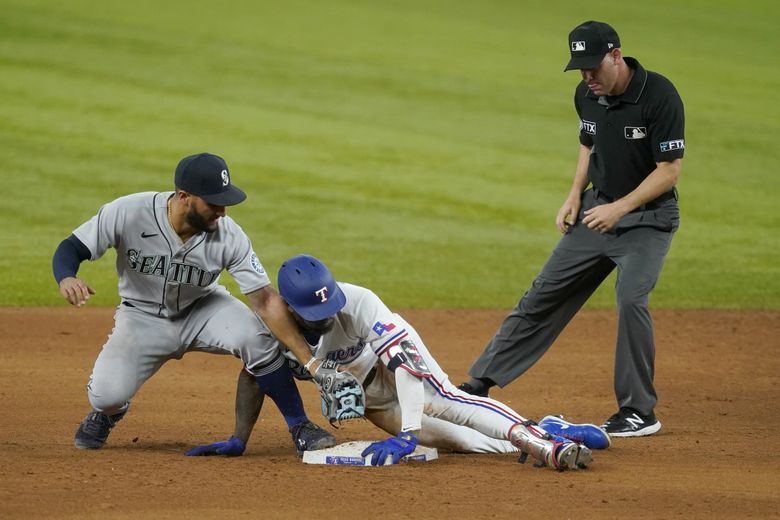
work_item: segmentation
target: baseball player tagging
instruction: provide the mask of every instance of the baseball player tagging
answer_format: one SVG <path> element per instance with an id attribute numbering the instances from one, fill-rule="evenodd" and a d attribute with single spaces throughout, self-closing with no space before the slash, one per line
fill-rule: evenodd
<path id="1" fill-rule="evenodd" d="M 282 412 L 299 450 L 334 445 L 333 437 L 309 422 L 291 374 L 270 331 L 285 342 L 303 341 L 286 312 L 246 234 L 225 212 L 225 207 L 242 202 L 247 196 L 231 182 L 227 165 L 219 156 L 204 153 L 183 158 L 175 171 L 176 192 L 143 192 L 122 197 L 103 206 L 96 215 L 76 229 L 58 248 L 53 259 L 54 274 L 64 298 L 79 308 L 94 291 L 75 275 L 82 260 L 97 260 L 110 248 L 115 248 L 120 302 L 115 314 L 115 326 L 96 361 L 86 390 L 93 409 L 77 430 L 74 442 L 77 448 L 94 449 L 102 447 L 115 424 L 125 415 L 131 399 L 143 384 L 169 359 L 180 359 L 186 352 L 201 351 L 238 356 L 256 379 L 263 394 L 270 395 Z M 251 303 L 251 310 L 217 282 L 222 271 L 227 270 Z"/>

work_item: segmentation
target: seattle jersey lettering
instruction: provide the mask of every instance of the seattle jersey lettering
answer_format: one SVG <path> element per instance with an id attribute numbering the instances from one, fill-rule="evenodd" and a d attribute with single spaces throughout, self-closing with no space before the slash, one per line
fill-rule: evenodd
<path id="1" fill-rule="evenodd" d="M 169 262 L 168 255 L 162 255 L 142 256 L 140 252 L 130 248 L 127 252 L 127 261 L 128 265 L 132 270 L 142 274 L 164 277 L 169 281 L 174 281 L 183 284 L 201 287 L 205 287 L 211 284 L 218 278 L 219 274 L 210 272 L 196 265 L 178 262 Z"/>

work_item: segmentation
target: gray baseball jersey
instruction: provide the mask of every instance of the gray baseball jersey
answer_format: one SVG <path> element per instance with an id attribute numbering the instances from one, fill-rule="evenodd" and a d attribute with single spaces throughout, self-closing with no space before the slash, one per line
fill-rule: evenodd
<path id="1" fill-rule="evenodd" d="M 111 246 L 117 250 L 116 268 L 119 278 L 119 295 L 123 300 L 146 312 L 165 317 L 176 317 L 200 298 L 215 290 L 221 271 L 225 268 L 236 281 L 244 295 L 271 284 L 269 278 L 252 247 L 249 239 L 240 227 L 228 216 L 219 219 L 217 232 L 196 234 L 184 244 L 169 224 L 167 214 L 167 202 L 173 192 L 146 192 L 126 196 L 104 205 L 94 217 L 77 228 L 73 233 L 90 250 L 93 260 L 99 259 Z"/>
<path id="2" fill-rule="evenodd" d="M 145 192 L 122 197 L 104 205 L 94 217 L 72 232 L 90 251 L 92 260 L 99 259 L 111 246 L 117 250 L 116 266 L 122 303 L 117 309 L 114 328 L 97 359 L 87 388 L 90 401 L 95 409 L 110 415 L 124 409 L 143 383 L 168 360 L 181 358 L 186 352 L 195 350 L 232 355 L 241 359 L 250 371 L 258 375 L 273 371 L 284 363 L 276 341 L 255 313 L 218 283 L 221 271 L 226 269 L 237 282 L 242 292 L 247 294 L 269 285 L 270 281 L 246 234 L 229 216 L 218 219 L 218 229 L 212 233 L 198 233 L 183 244 L 167 218 L 167 202 L 173 192 Z"/>

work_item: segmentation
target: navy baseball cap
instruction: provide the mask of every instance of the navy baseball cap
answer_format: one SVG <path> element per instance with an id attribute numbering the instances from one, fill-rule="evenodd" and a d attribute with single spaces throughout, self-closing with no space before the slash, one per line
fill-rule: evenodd
<path id="1" fill-rule="evenodd" d="M 300 254 L 284 261 L 278 273 L 278 284 L 280 295 L 297 314 L 307 321 L 320 321 L 331 317 L 338 313 L 344 306 L 347 299 L 328 268 L 319 260 L 312 256 Z"/>
<path id="2" fill-rule="evenodd" d="M 176 188 L 200 197 L 210 204 L 221 206 L 229 206 L 238 204 L 246 199 L 246 194 L 240 189 L 231 183 L 229 171 L 225 162 L 221 157 L 208 153 L 200 153 L 186 157 L 179 162 L 175 171 L 175 184 Z"/>
<path id="3" fill-rule="evenodd" d="M 587 21 L 576 27 L 569 33 L 568 40 L 571 58 L 564 71 L 576 69 L 592 69 L 598 67 L 605 55 L 621 45 L 617 32 L 609 25 L 605 23 L 591 20 Z"/>

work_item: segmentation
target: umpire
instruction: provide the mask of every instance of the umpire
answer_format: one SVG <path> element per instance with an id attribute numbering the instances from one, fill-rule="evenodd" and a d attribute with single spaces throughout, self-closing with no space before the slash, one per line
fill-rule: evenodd
<path id="1" fill-rule="evenodd" d="M 654 413 L 657 397 L 653 384 L 655 351 L 652 320 L 648 308 L 649 294 L 655 286 L 680 219 L 676 191 L 684 149 L 684 114 L 682 101 L 671 82 L 659 74 L 645 70 L 636 59 L 623 55 L 618 34 L 604 22 L 588 21 L 571 30 L 568 40 L 571 58 L 565 70 L 579 69 L 583 80 L 576 87 L 574 102 L 580 120 L 579 153 L 572 187 L 555 220 L 563 236 L 536 279 L 470 369 L 471 380 L 460 388 L 484 396 L 492 385 L 505 386 L 530 368 L 546 351 L 583 304 L 617 265 L 618 271 L 616 286 L 618 321 L 614 385 L 619 410 L 602 425 L 611 436 L 624 437 L 651 435 L 662 428 Z"/>

